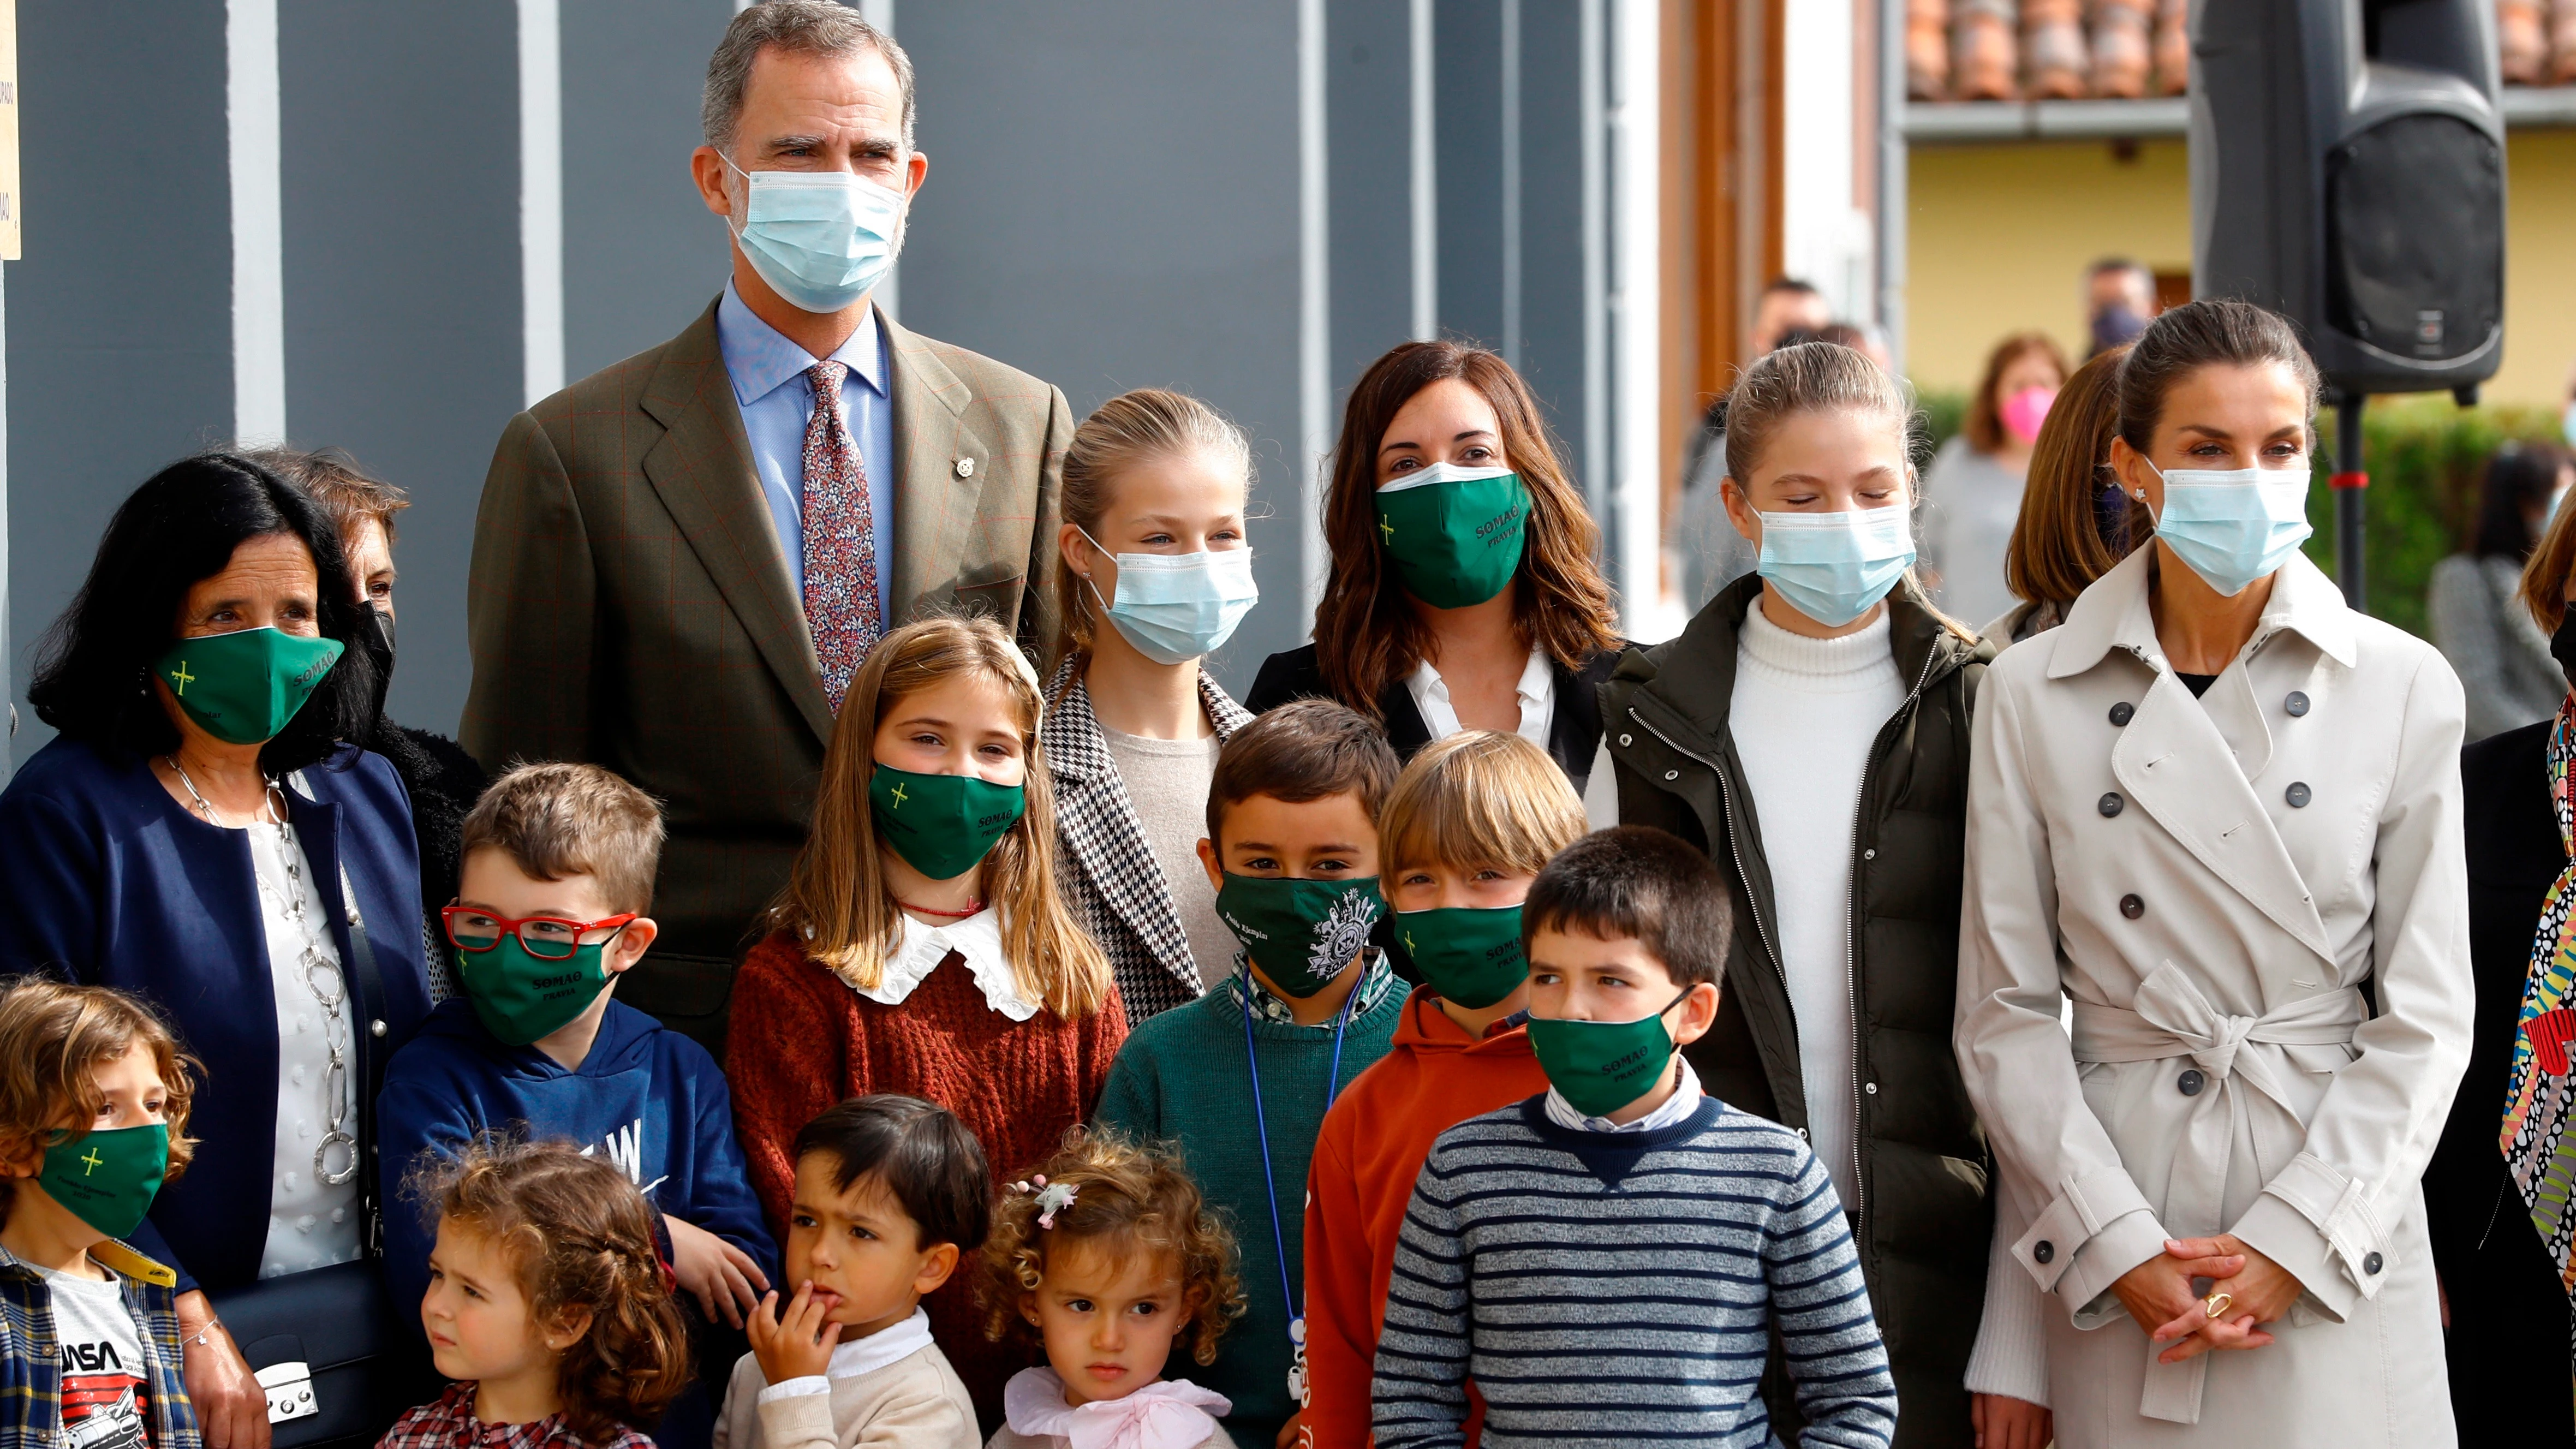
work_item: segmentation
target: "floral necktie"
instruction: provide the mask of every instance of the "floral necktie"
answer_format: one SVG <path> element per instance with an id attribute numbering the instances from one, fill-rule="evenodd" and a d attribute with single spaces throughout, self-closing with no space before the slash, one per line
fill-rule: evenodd
<path id="1" fill-rule="evenodd" d="M 828 702 L 837 716 L 854 672 L 883 631 L 872 513 L 864 467 L 847 421 L 841 390 L 847 364 L 826 360 L 806 370 L 814 400 L 802 451 L 803 605 Z"/>

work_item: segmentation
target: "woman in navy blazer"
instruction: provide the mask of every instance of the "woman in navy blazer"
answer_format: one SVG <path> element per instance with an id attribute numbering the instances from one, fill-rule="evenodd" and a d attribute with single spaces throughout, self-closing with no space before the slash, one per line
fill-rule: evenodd
<path id="1" fill-rule="evenodd" d="M 327 1099 L 307 1074 L 282 1087 L 280 999 L 251 836 L 284 820 L 285 860 L 300 846 L 303 899 L 344 969 L 321 971 L 307 1027 L 327 1021 L 324 994 L 337 989 L 350 1079 L 346 1130 L 360 1131 L 364 1053 L 391 1054 L 428 1013 L 416 849 L 405 790 L 387 761 L 339 741 L 361 732 L 374 690 L 367 651 L 344 648 L 293 715 L 265 741 L 228 745 L 179 704 L 155 667 L 180 640 L 271 628 L 282 651 L 312 657 L 372 626 L 350 586 L 337 535 L 311 501 L 269 472 L 234 455 L 210 454 L 176 463 L 142 485 L 113 518 L 84 588 L 48 636 L 29 698 L 58 735 L 0 793 L 0 975 L 40 973 L 125 989 L 156 1004 L 203 1068 L 191 1169 L 161 1191 L 135 1245 L 179 1272 L 187 1383 L 214 1445 L 255 1446 L 267 1440 L 263 1396 L 199 1290 L 235 1287 L 260 1277 L 282 1158 L 277 1141 L 281 1090 Z M 353 924 L 365 922 L 380 985 L 362 989 Z"/>

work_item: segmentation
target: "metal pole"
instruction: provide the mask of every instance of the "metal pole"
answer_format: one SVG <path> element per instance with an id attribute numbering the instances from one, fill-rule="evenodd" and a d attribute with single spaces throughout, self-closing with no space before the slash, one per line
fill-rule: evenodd
<path id="1" fill-rule="evenodd" d="M 2350 392 L 2340 395 L 2337 406 L 2335 470 L 2328 479 L 2336 502 L 2336 559 L 2338 580 L 2348 606 L 2357 611 L 2365 610 L 2365 528 L 2364 505 L 2368 476 L 2365 465 L 2363 434 L 2364 393 Z"/>

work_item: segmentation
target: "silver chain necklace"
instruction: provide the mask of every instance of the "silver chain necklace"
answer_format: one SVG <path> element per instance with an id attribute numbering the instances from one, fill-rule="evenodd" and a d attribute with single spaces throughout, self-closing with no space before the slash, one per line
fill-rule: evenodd
<path id="1" fill-rule="evenodd" d="M 335 1187 L 347 1184 L 356 1176 L 360 1159 L 357 1141 L 347 1129 L 348 1031 L 343 1012 L 347 991 L 336 965 L 322 953 L 319 937 L 309 918 L 296 841 L 278 780 L 267 778 L 261 807 L 266 810 L 272 797 L 277 800 L 273 822 L 254 815 L 248 829 L 271 823 L 276 832 L 288 884 L 283 900 L 254 872 L 255 883 L 271 900 L 280 904 L 302 942 L 301 963 L 304 982 L 323 1012 L 327 1062 L 324 1085 L 329 1101 L 329 1127 L 313 1154 L 315 1176 L 324 1184 Z M 213 825 L 223 823 L 172 752 L 164 758 L 188 792 L 198 811 Z M 334 1149 L 346 1150 L 347 1165 L 334 1172 L 327 1162 Z M 332 983 L 328 991 L 322 983 L 326 974 Z"/>

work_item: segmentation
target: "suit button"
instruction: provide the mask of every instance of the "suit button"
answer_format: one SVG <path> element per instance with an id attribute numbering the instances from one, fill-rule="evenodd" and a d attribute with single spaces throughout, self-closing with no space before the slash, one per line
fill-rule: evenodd
<path id="1" fill-rule="evenodd" d="M 2375 1251 L 2367 1255 L 2364 1261 L 2364 1272 L 2369 1275 L 2376 1275 L 2381 1271 L 2384 1264 L 2382 1255 Z"/>
<path id="2" fill-rule="evenodd" d="M 2177 1085 L 2184 1096 L 2197 1096 L 2205 1085 L 2204 1073 L 2196 1069 L 2187 1069 L 2180 1074 Z"/>
<path id="3" fill-rule="evenodd" d="M 2050 1263 L 2054 1256 L 2054 1246 L 2049 1240 L 2041 1240 L 2034 1245 L 2032 1252 L 2034 1260 L 2043 1265 Z"/>
<path id="4" fill-rule="evenodd" d="M 2304 782 L 2293 782 L 2285 791 L 2285 802 L 2293 808 L 2304 808 L 2310 803 L 2312 796 L 2310 786 Z"/>
<path id="5" fill-rule="evenodd" d="M 2302 692 L 2293 690 L 2286 698 L 2284 707 L 2287 713 L 2294 717 L 2300 717 L 2309 712 L 2310 704 L 2309 697 Z"/>
<path id="6" fill-rule="evenodd" d="M 2125 802 L 2118 792 L 2106 792 L 2098 799 L 2097 806 L 2098 813 L 2106 818 L 2115 817 L 2121 813 Z"/>
<path id="7" fill-rule="evenodd" d="M 2121 915 L 2131 920 L 2139 919 L 2144 914 L 2145 904 L 2141 896 L 2133 893 L 2122 896 L 2119 905 Z"/>
<path id="8" fill-rule="evenodd" d="M 2109 720 L 2115 726 L 2125 726 L 2134 717 L 2135 709 L 2132 703 L 2126 701 L 2113 704 L 2109 711 Z"/>

